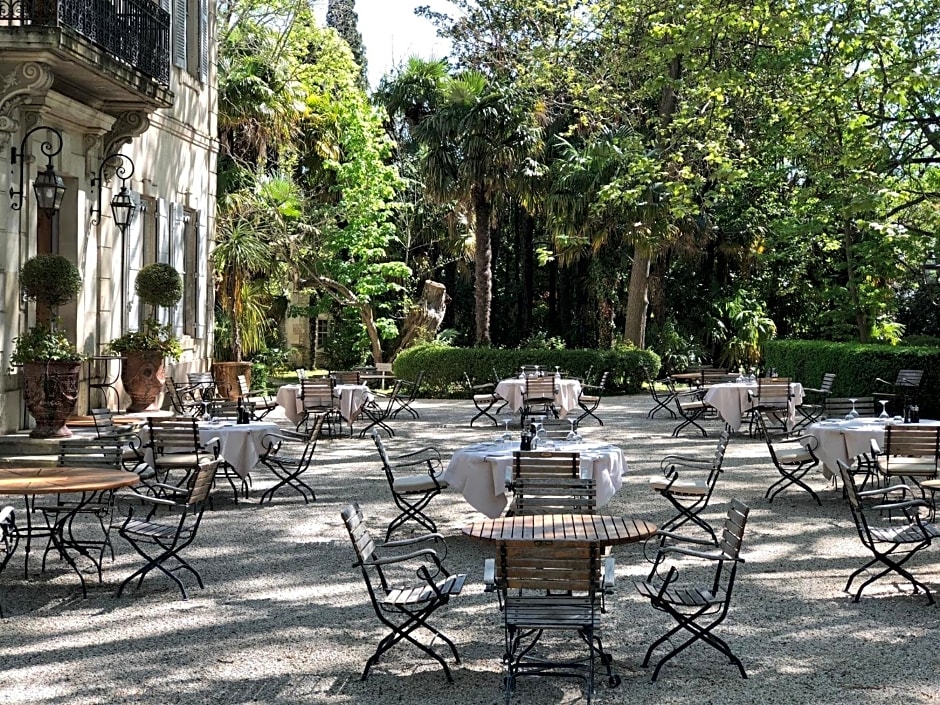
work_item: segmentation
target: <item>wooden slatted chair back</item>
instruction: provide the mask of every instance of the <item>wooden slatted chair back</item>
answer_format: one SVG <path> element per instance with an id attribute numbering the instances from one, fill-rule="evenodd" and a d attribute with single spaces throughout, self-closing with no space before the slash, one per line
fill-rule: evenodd
<path id="1" fill-rule="evenodd" d="M 716 368 L 703 368 L 700 370 L 699 385 L 706 386 L 731 381 L 736 378 L 736 375 L 725 370 Z"/>
<path id="2" fill-rule="evenodd" d="M 576 478 L 580 477 L 580 453 L 574 452 L 513 451 L 513 471 L 512 476 L 513 482 L 523 479 L 539 479 Z"/>
<path id="3" fill-rule="evenodd" d="M 359 371 L 351 370 L 346 370 L 344 371 L 336 371 L 330 372 L 330 376 L 334 379 L 336 384 L 361 384 L 361 377 Z"/>
<path id="4" fill-rule="evenodd" d="M 834 383 L 835 377 L 836 377 L 835 373 L 824 373 L 820 386 L 818 391 L 825 394 L 830 394 L 832 390 Z"/>
<path id="5" fill-rule="evenodd" d="M 166 452 L 192 452 L 201 450 L 201 446 L 197 419 L 188 417 L 169 419 L 150 417 L 148 421 L 148 428 L 150 436 L 150 443 L 156 455 Z"/>
<path id="6" fill-rule="evenodd" d="M 335 406 L 334 389 L 334 381 L 328 377 L 315 377 L 306 379 L 301 382 L 301 401 L 303 409 L 309 413 L 324 413 L 333 410 Z"/>
<path id="7" fill-rule="evenodd" d="M 192 473 L 189 478 L 189 493 L 185 503 L 191 507 L 201 504 L 206 501 L 212 488 L 216 473 L 220 464 L 220 460 L 206 460 L 199 463 L 196 472 Z"/>
<path id="8" fill-rule="evenodd" d="M 513 511 L 518 515 L 553 514 L 594 514 L 596 510 L 596 487 L 592 478 L 521 479 L 513 483 L 513 489 L 515 500 Z"/>
<path id="9" fill-rule="evenodd" d="M 728 511 L 718 547 L 720 552 L 727 558 L 735 560 L 739 557 L 747 519 L 749 512 L 749 507 L 736 499 L 732 499 L 731 506 Z"/>
<path id="10" fill-rule="evenodd" d="M 899 370 L 894 386 L 898 387 L 917 388 L 920 386 L 924 372 L 923 370 Z"/>
<path id="11" fill-rule="evenodd" d="M 886 477 L 934 478 L 938 473 L 938 462 L 940 462 L 940 427 L 913 424 L 901 426 L 887 426 L 885 430 L 884 454 L 878 458 L 878 467 Z"/>
<path id="12" fill-rule="evenodd" d="M 123 450 L 119 441 L 109 441 L 101 439 L 81 439 L 71 438 L 60 442 L 57 464 L 61 467 L 72 467 L 95 468 L 114 470 L 123 470 Z"/>
<path id="13" fill-rule="evenodd" d="M 244 397 L 248 397 L 250 393 L 250 389 L 248 384 L 245 375 L 237 375 L 237 382 L 239 389 L 239 394 Z"/>
<path id="14" fill-rule="evenodd" d="M 574 541 L 529 542 L 507 542 L 500 544 L 496 575 L 498 584 L 505 590 L 521 590 L 552 594 L 573 593 L 599 593 L 602 553 L 598 543 Z M 545 618 L 551 619 L 552 606 L 547 604 Z"/>
<path id="15" fill-rule="evenodd" d="M 177 382 L 171 377 L 167 377 L 165 383 L 165 390 L 169 397 L 174 412 L 179 415 L 187 414 L 189 410 L 183 399 Z"/>
<path id="16" fill-rule="evenodd" d="M 824 405 L 825 414 L 827 418 L 835 420 L 843 419 L 853 408 L 853 404 L 851 398 L 844 398 L 830 397 L 825 400 Z M 875 398 L 871 396 L 855 398 L 854 407 L 860 417 L 873 417 L 876 415 L 875 408 Z"/>
<path id="17" fill-rule="evenodd" d="M 755 406 L 759 404 L 763 406 L 772 405 L 787 404 L 792 397 L 791 386 L 791 380 L 788 378 L 768 378 L 766 379 L 758 378 L 758 387 L 756 393 L 752 398 Z"/>
<path id="18" fill-rule="evenodd" d="M 554 403 L 555 398 L 555 376 L 533 377 L 527 376 L 525 382 L 525 404 Z"/>
<path id="19" fill-rule="evenodd" d="M 341 512 L 343 520 L 351 539 L 357 559 L 356 565 L 360 566 L 373 560 L 375 549 L 375 543 L 365 523 L 363 515 L 358 503 L 352 503 L 343 508 Z"/>

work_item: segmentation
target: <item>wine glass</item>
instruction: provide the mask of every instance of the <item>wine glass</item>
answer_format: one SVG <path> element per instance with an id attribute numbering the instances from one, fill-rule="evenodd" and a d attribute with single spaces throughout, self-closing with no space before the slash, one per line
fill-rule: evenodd
<path id="1" fill-rule="evenodd" d="M 580 435 L 577 431 L 577 419 L 571 418 L 573 419 L 569 419 L 570 429 L 566 436 L 566 440 L 573 443 L 579 443 L 582 441 L 582 437 Z"/>
<path id="2" fill-rule="evenodd" d="M 859 414 L 855 407 L 855 403 L 857 400 L 857 398 L 850 398 L 849 401 L 851 402 L 852 406 L 851 410 L 847 413 L 845 418 L 850 421 L 855 419 L 859 417 Z"/>
<path id="3" fill-rule="evenodd" d="M 502 421 L 504 425 L 504 430 L 501 435 L 500 440 L 505 443 L 509 443 L 513 441 L 513 436 L 509 429 L 509 425 L 512 420 L 512 417 L 504 417 Z"/>
<path id="4" fill-rule="evenodd" d="M 889 414 L 887 413 L 886 408 L 888 401 L 887 399 L 878 399 L 882 406 L 882 410 L 877 418 L 886 420 L 890 418 Z"/>

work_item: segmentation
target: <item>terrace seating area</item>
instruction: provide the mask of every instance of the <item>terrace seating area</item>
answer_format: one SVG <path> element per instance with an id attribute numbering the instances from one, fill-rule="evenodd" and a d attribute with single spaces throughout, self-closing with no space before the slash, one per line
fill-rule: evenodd
<path id="1" fill-rule="evenodd" d="M 24 580 L 22 541 L 0 576 L 0 603 L 3 607 L 5 687 L 11 703 L 35 702 L 41 687 L 46 699 L 92 703 L 108 695 L 147 705 L 171 701 L 219 703 L 250 701 L 295 703 L 352 702 L 491 703 L 505 700 L 504 619 L 499 596 L 485 589 L 484 560 L 498 558 L 495 545 L 471 539 L 462 530 L 484 518 L 453 485 L 441 487 L 426 510 L 443 540 L 430 545 L 451 576 L 461 576 L 460 596 L 425 620 L 455 644 L 459 663 L 447 645 L 424 630 L 406 626 L 387 627 L 378 621 L 344 520 L 343 509 L 356 502 L 377 545 L 374 560 L 385 556 L 379 540 L 403 509 L 394 503 L 373 438 L 352 434 L 321 437 L 302 481 L 316 496 L 283 485 L 271 502 L 259 500 L 282 480 L 260 464 L 252 468 L 248 498 L 217 485 L 193 543 L 183 553 L 206 587 L 182 575 L 189 597 L 183 602 L 179 586 L 155 574 L 117 598 L 118 586 L 145 563 L 120 539 L 102 562 L 102 581 L 89 570 L 84 600 L 74 572 L 51 552 L 44 573 L 35 557 Z M 807 692 L 821 702 L 847 699 L 866 705 L 887 701 L 922 702 L 936 682 L 935 664 L 923 655 L 923 644 L 939 614 L 906 580 L 884 577 L 867 585 L 858 603 L 852 602 L 865 574 L 845 593 L 846 580 L 873 555 L 861 542 L 843 486 L 824 472 L 824 458 L 802 478 L 821 501 L 801 490 L 782 492 L 770 504 L 764 494 L 780 477 L 763 438 L 750 436 L 744 428 L 722 447 L 721 477 L 697 515 L 719 533 L 734 500 L 750 509 L 736 574 L 733 604 L 712 636 L 724 639 L 746 669 L 747 678 L 705 637 L 666 661 L 652 684 L 653 669 L 689 635 L 658 649 L 645 668 L 646 652 L 672 625 L 633 584 L 647 581 L 652 565 L 643 542 L 609 545 L 607 552 L 616 559 L 616 582 L 604 575 L 603 613 L 597 613 L 596 678 L 525 678 L 507 697 L 513 703 L 586 702 L 588 683 L 594 682 L 593 703 L 636 701 L 663 705 L 679 702 L 803 702 Z M 588 440 L 610 444 L 623 453 L 622 475 L 596 514 L 631 517 L 661 526 L 677 515 L 677 508 L 650 487 L 650 477 L 662 476 L 661 461 L 672 454 L 714 460 L 723 422 L 703 418 L 708 438 L 695 433 L 671 436 L 677 422 L 664 412 L 649 419 L 650 396 L 603 396 L 603 424 L 578 429 Z M 444 466 L 458 450 L 474 444 L 499 443 L 503 427 L 469 422 L 475 412 L 470 400 L 431 400 L 418 397 L 412 403 L 421 418 L 405 413 L 390 421 L 396 436 L 380 435 L 392 459 L 428 445 L 438 450 Z M 927 545 L 904 566 L 934 593 L 940 586 L 939 546 Z M 586 643 L 558 629 L 539 640 L 551 654 L 570 637 L 574 659 Z M 382 566 L 394 586 L 430 589 L 421 577 Z M 710 583 L 714 568 L 696 578 L 697 560 L 679 564 L 682 585 Z M 133 503 L 136 517 L 148 510 L 119 490 L 115 497 L 117 527 Z M 428 532 L 411 521 L 392 536 L 397 544 Z M 264 419 L 286 432 L 297 427 L 279 407 Z M 409 642 L 410 635 L 445 659 L 454 683 L 449 682 L 440 663 Z M 610 481 L 591 454 L 581 452 L 581 469 L 594 463 L 594 482 Z M 696 540 L 711 538 L 688 522 L 684 529 Z M 518 421 L 509 430 L 518 442 Z M 876 511 L 871 520 L 888 521 Z"/>

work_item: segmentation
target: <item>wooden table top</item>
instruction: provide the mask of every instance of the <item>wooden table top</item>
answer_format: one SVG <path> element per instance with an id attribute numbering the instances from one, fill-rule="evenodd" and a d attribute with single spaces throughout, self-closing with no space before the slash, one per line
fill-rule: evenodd
<path id="1" fill-rule="evenodd" d="M 26 468 L 8 468 L 0 469 L 0 495 L 27 495 L 98 491 L 116 489 L 137 484 L 141 480 L 136 473 L 119 470 L 75 467 L 28 467 Z"/>
<path id="2" fill-rule="evenodd" d="M 533 542 L 538 541 L 589 541 L 609 545 L 625 544 L 644 540 L 654 535 L 658 527 L 649 522 L 624 516 L 593 515 L 589 514 L 546 514 L 505 517 L 477 522 L 464 527 L 463 533 L 472 538 L 489 541 Z"/>

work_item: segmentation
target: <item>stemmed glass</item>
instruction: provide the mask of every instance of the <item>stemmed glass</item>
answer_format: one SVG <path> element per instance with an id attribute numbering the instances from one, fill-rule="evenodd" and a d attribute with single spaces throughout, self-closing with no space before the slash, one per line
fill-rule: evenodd
<path id="1" fill-rule="evenodd" d="M 577 443 L 581 441 L 581 436 L 577 433 L 576 426 L 577 420 L 572 418 L 573 419 L 568 419 L 570 425 L 570 429 L 566 436 L 566 441 L 574 443 Z"/>
<path id="2" fill-rule="evenodd" d="M 505 443 L 509 443 L 513 441 L 513 436 L 509 429 L 509 425 L 512 420 L 512 417 L 504 417 L 502 421 L 504 425 L 504 430 L 501 436 L 500 440 Z"/>
<path id="3" fill-rule="evenodd" d="M 888 420 L 890 417 L 886 410 L 886 406 L 889 400 L 885 399 L 880 399 L 879 401 L 882 406 L 882 410 L 878 416 L 879 419 L 883 419 Z"/>
<path id="4" fill-rule="evenodd" d="M 857 400 L 857 398 L 850 398 L 849 400 L 853 406 L 846 416 L 846 420 L 853 420 L 859 417 L 859 413 L 857 411 L 855 407 L 855 403 Z"/>

